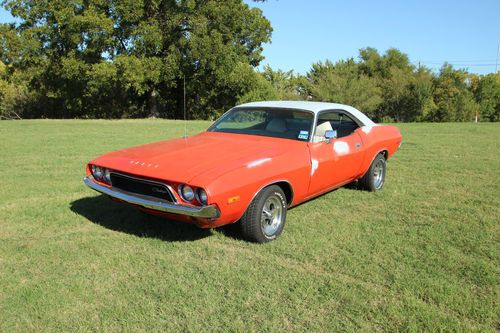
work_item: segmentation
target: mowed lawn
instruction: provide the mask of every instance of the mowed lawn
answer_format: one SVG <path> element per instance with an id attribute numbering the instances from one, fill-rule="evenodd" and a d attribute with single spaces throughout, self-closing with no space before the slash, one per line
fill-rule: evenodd
<path id="1" fill-rule="evenodd" d="M 82 181 L 86 162 L 103 153 L 134 145 L 181 136 L 184 131 L 184 122 L 160 120 L 80 121 L 81 120 L 0 121 L 0 332 L 151 331 L 268 331 L 410 331 L 497 331 L 500 327 L 499 285 L 500 281 L 500 124 L 400 124 L 404 139 L 401 149 L 389 160 L 386 184 L 381 192 L 375 194 L 343 187 L 289 211 L 285 231 L 278 241 L 261 246 L 237 239 L 234 230 L 200 230 L 193 226 L 146 216 L 131 208 L 115 203 L 85 187 Z M 208 127 L 209 122 L 188 122 L 188 132 L 194 134 Z"/>

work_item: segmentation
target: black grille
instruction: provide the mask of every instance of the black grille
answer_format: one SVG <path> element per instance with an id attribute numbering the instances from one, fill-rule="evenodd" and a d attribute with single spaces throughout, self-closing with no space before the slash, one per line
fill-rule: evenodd
<path id="1" fill-rule="evenodd" d="M 171 202 L 175 201 L 173 196 L 171 192 L 167 186 L 163 184 L 137 178 L 115 173 L 111 173 L 111 180 L 112 186 L 127 192 L 154 197 L 165 200 Z"/>

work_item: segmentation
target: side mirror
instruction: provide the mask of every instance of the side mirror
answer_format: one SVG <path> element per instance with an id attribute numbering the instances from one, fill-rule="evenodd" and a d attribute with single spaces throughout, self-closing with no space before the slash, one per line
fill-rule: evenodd
<path id="1" fill-rule="evenodd" d="M 326 143 L 330 143 L 331 139 L 336 139 L 337 137 L 337 131 L 335 130 L 327 130 L 324 136 L 326 140 Z"/>

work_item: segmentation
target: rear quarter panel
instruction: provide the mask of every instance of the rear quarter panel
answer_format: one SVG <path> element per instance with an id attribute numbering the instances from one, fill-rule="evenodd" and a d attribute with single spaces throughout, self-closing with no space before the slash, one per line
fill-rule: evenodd
<path id="1" fill-rule="evenodd" d="M 402 136 L 398 127 L 388 125 L 378 125 L 374 126 L 365 126 L 358 129 L 357 130 L 362 140 L 365 151 L 364 158 L 361 169 L 360 178 L 367 171 L 377 154 L 384 151 L 387 152 L 387 158 L 391 157 L 398 149 L 402 141 Z"/>

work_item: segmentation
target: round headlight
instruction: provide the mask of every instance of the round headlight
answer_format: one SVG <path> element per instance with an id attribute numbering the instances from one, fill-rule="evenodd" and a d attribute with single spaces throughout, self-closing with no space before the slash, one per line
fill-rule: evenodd
<path id="1" fill-rule="evenodd" d="M 109 169 L 104 169 L 104 179 L 106 183 L 111 184 L 110 171 Z"/>
<path id="2" fill-rule="evenodd" d="M 95 179 L 96 178 L 98 180 L 102 180 L 103 175 L 103 171 L 101 167 L 93 165 L 92 168 L 92 173 Z"/>
<path id="3" fill-rule="evenodd" d="M 208 201 L 208 199 L 206 191 L 200 188 L 200 189 L 197 190 L 197 197 L 199 202 L 204 205 L 207 205 Z"/>
<path id="4" fill-rule="evenodd" d="M 195 194 L 192 188 L 188 185 L 181 185 L 179 188 L 179 193 L 184 200 L 187 201 L 191 202 L 195 197 Z"/>

